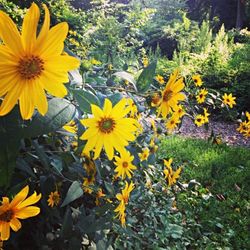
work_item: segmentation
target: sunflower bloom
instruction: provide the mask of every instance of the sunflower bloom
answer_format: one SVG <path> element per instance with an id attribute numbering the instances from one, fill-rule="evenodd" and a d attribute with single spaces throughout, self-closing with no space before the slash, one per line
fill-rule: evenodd
<path id="1" fill-rule="evenodd" d="M 141 161 L 144 161 L 148 159 L 150 151 L 148 148 L 144 148 L 141 154 L 140 152 L 138 155 Z"/>
<path id="2" fill-rule="evenodd" d="M 161 114 L 163 118 L 166 118 L 167 114 L 173 109 L 177 107 L 179 101 L 184 101 L 186 98 L 185 94 L 181 92 L 180 91 L 184 89 L 185 86 L 183 82 L 183 78 L 178 78 L 178 70 L 175 70 L 173 74 L 172 73 L 169 79 L 169 80 L 166 85 L 165 89 L 162 91 L 161 96 L 161 102 L 158 109 L 158 116 Z"/>
<path id="3" fill-rule="evenodd" d="M 202 88 L 196 97 L 197 103 L 199 103 L 200 104 L 205 102 L 206 96 L 208 93 L 208 92 L 204 87 L 203 90 Z"/>
<path id="4" fill-rule="evenodd" d="M 178 106 L 174 108 L 174 115 L 180 118 L 182 118 L 186 113 L 184 110 L 183 106 L 182 105 L 178 105 Z"/>
<path id="5" fill-rule="evenodd" d="M 170 131 L 171 131 L 177 127 L 180 122 L 180 120 L 178 116 L 174 115 L 166 122 L 166 128 Z"/>
<path id="6" fill-rule="evenodd" d="M 236 105 L 235 99 L 237 98 L 235 97 L 233 97 L 231 92 L 230 94 L 225 93 L 222 97 L 223 99 L 223 101 L 222 101 L 225 105 L 231 107 L 229 108 L 233 108 L 233 105 Z"/>
<path id="7" fill-rule="evenodd" d="M 48 202 L 48 206 L 52 207 L 57 206 L 58 206 L 58 205 L 60 201 L 60 193 L 59 195 L 58 191 L 54 191 L 56 192 L 51 192 L 47 201 Z"/>
<path id="8" fill-rule="evenodd" d="M 50 29 L 50 20 L 49 11 L 44 4 L 45 14 L 44 22 L 39 34 L 37 36 L 37 29 L 40 13 L 38 6 L 34 2 L 25 15 L 22 26 L 21 34 L 14 23 L 9 16 L 0 10 L 0 39 L 4 42 L 0 47 L 0 97 L 4 97 L 0 107 L 0 116 L 4 116 L 10 112 L 18 101 L 22 118 L 26 120 L 32 117 L 35 107 L 43 115 L 47 114 L 48 104 L 45 91 L 54 96 L 63 97 L 67 94 L 67 90 L 63 83 L 68 83 L 68 71 L 79 67 L 79 60 L 69 55 L 62 55 L 64 46 L 64 41 L 68 32 L 68 24 L 64 22 L 57 25 Z"/>
<path id="9" fill-rule="evenodd" d="M 203 125 L 204 123 L 205 125 L 205 120 L 206 120 L 205 116 L 204 116 L 200 114 L 198 114 L 195 118 L 195 119 L 194 123 L 199 127 Z"/>
<path id="10" fill-rule="evenodd" d="M 166 167 L 167 168 L 163 170 L 163 172 L 168 183 L 168 186 L 171 186 L 176 183 L 177 180 L 180 176 L 180 174 L 182 170 L 182 168 L 180 167 L 175 171 L 174 172 L 171 166 L 173 159 L 171 158 L 167 161 L 168 160 L 164 160 L 164 164 Z"/>
<path id="11" fill-rule="evenodd" d="M 165 83 L 164 78 L 163 76 L 159 75 L 158 74 L 155 78 L 155 79 L 158 83 L 163 84 Z"/>
<path id="12" fill-rule="evenodd" d="M 95 105 L 91 105 L 92 112 L 93 116 L 92 118 L 82 119 L 81 123 L 88 128 L 79 139 L 87 140 L 84 150 L 83 150 L 86 154 L 92 150 L 94 150 L 94 160 L 100 155 L 103 146 L 107 155 L 110 160 L 114 157 L 114 148 L 119 152 L 124 151 L 125 146 L 127 146 L 129 141 L 134 141 L 135 137 L 134 133 L 138 130 L 138 123 L 135 119 L 131 118 L 124 117 L 130 112 L 130 108 L 125 108 L 127 104 L 127 100 L 123 97 L 113 108 L 110 99 L 105 99 L 103 110 Z"/>
<path id="13" fill-rule="evenodd" d="M 201 77 L 199 76 L 201 75 L 194 75 L 193 74 L 192 79 L 196 87 L 201 87 L 203 82 L 202 81 Z"/>
<path id="14" fill-rule="evenodd" d="M 40 200 L 41 196 L 41 194 L 37 195 L 35 191 L 31 196 L 27 197 L 29 191 L 29 187 L 27 186 L 26 186 L 16 195 L 15 196 L 11 202 L 9 202 L 9 198 L 7 197 L 3 197 L 2 199 L 2 203 L 0 207 L 0 237 L 2 241 L 5 241 L 9 239 L 10 235 L 10 228 L 16 232 L 17 231 L 21 228 L 21 223 L 18 219 L 26 219 L 30 217 L 34 217 L 40 213 L 40 208 L 32 205 Z"/>
<path id="15" fill-rule="evenodd" d="M 125 179 L 126 177 L 131 178 L 131 174 L 133 171 L 134 170 L 138 168 L 132 164 L 132 162 L 134 158 L 135 157 L 131 155 L 130 152 L 124 150 L 124 152 L 121 152 L 120 157 L 116 156 L 115 157 L 116 162 L 114 163 L 117 167 L 115 168 L 115 172 L 117 172 L 117 175 L 122 177 L 122 179 Z"/>

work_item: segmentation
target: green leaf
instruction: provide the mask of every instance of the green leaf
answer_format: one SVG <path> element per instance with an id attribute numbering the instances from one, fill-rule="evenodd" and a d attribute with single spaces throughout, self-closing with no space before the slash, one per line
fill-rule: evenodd
<path id="1" fill-rule="evenodd" d="M 78 181 L 74 181 L 71 185 L 63 202 L 61 206 L 62 207 L 66 206 L 66 205 L 82 196 L 83 195 L 83 191 L 81 186 L 79 182 Z"/>
<path id="2" fill-rule="evenodd" d="M 107 98 L 111 101 L 113 106 L 119 102 L 123 97 L 122 94 L 118 93 L 113 93 L 115 94 L 108 95 Z"/>
<path id="3" fill-rule="evenodd" d="M 153 62 L 147 67 L 143 70 L 139 77 L 137 81 L 137 88 L 138 92 L 143 92 L 147 91 L 151 84 L 155 75 L 155 73 L 157 62 Z"/>
<path id="4" fill-rule="evenodd" d="M 78 104 L 80 109 L 84 112 L 91 113 L 91 104 L 96 104 L 94 105 L 100 106 L 100 103 L 98 98 L 94 94 L 89 91 L 83 90 L 75 90 L 73 89 L 71 90 Z"/>
<path id="5" fill-rule="evenodd" d="M 119 71 L 121 72 L 117 72 L 112 75 L 114 75 L 123 79 L 126 80 L 132 84 L 136 91 L 137 91 L 136 84 L 136 82 L 133 76 L 133 75 L 130 74 L 124 71 Z"/>

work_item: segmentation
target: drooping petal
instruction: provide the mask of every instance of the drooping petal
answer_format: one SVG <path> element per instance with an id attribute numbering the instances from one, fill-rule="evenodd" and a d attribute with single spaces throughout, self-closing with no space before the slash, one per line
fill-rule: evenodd
<path id="1" fill-rule="evenodd" d="M 16 232 L 17 231 L 21 228 L 21 223 L 17 218 L 13 218 L 10 222 L 10 226 L 12 229 L 13 230 Z"/>
<path id="2" fill-rule="evenodd" d="M 34 3 L 33 2 L 31 6 L 24 17 L 22 27 L 22 32 L 21 36 L 22 38 L 23 46 L 26 52 L 30 53 L 36 41 L 36 39 L 37 27 L 40 16 L 40 12 L 38 6 Z"/>
<path id="3" fill-rule="evenodd" d="M 1 236 L 1 240 L 5 241 L 9 239 L 10 235 L 10 227 L 9 223 L 5 222 L 3 222 L 2 225 Z"/>
<path id="4" fill-rule="evenodd" d="M 21 37 L 19 32 L 16 26 L 9 16 L 2 11 L 0 11 L 0 37 L 3 41 L 6 46 L 7 46 L 9 50 L 13 52 L 12 54 L 13 54 L 17 56 L 23 55 L 24 51 L 21 40 Z"/>

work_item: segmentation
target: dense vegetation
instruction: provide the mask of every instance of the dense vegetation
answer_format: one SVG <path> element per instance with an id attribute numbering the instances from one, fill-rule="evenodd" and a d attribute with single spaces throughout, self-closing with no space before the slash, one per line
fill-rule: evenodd
<path id="1" fill-rule="evenodd" d="M 209 122 L 216 119 L 239 123 L 238 132 L 247 138 L 250 138 L 250 34 L 249 30 L 250 1 L 162 0 L 95 0 L 81 1 L 55 0 L 19 1 L 0 0 L 0 198 L 0 249 L 115 249 L 247 249 L 250 243 L 248 239 L 249 220 L 250 152 L 248 148 L 228 147 L 212 132 L 209 142 L 172 136 L 182 124 L 183 117 L 187 117 L 198 127 L 209 127 Z M 14 25 L 5 13 L 14 20 Z"/>

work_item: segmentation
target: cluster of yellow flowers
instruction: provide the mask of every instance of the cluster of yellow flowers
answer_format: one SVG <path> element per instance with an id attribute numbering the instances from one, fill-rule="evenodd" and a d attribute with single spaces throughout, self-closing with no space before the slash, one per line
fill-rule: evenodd
<path id="1" fill-rule="evenodd" d="M 200 114 L 196 115 L 195 120 L 196 121 L 194 121 L 197 126 L 199 127 L 203 125 L 204 124 L 209 123 L 209 119 L 208 117 L 210 116 L 210 112 L 209 114 L 206 108 L 203 108 L 204 114 Z"/>
<path id="2" fill-rule="evenodd" d="M 128 205 L 128 201 L 129 201 L 130 194 L 133 190 L 134 189 L 134 185 L 132 181 L 129 185 L 127 181 L 126 182 L 125 187 L 122 191 L 122 192 L 117 194 L 116 197 L 118 201 L 120 201 L 119 205 L 118 205 L 114 211 L 118 213 L 117 215 L 119 218 L 123 227 L 125 226 L 126 220 L 126 215 L 125 211 L 126 209 L 126 205 Z"/>
<path id="3" fill-rule="evenodd" d="M 237 129 L 237 131 L 238 131 L 244 135 L 246 137 L 250 137 L 250 112 L 246 111 L 245 113 L 246 119 L 245 121 L 242 121 Z"/>
<path id="4" fill-rule="evenodd" d="M 177 180 L 180 176 L 181 170 L 182 172 L 182 167 L 179 167 L 175 172 L 172 168 L 171 165 L 173 161 L 173 160 L 171 157 L 169 160 L 165 160 L 164 158 L 164 164 L 166 168 L 163 171 L 164 174 L 168 184 L 168 186 L 171 186 L 176 183 Z"/>

